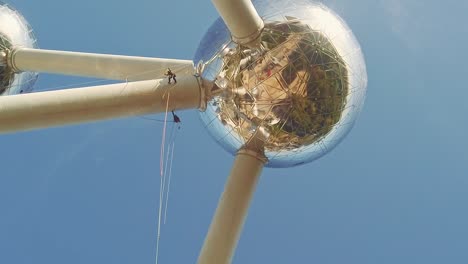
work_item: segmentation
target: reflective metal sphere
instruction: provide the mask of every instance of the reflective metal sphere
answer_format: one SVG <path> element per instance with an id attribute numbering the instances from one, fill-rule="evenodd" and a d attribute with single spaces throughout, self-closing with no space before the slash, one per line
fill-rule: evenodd
<path id="1" fill-rule="evenodd" d="M 304 164 L 320 157 L 335 147 L 351 129 L 364 101 L 367 84 L 367 76 L 365 62 L 359 45 L 349 28 L 336 14 L 321 4 L 308 1 L 288 0 L 262 0 L 253 2 L 265 23 L 265 27 L 260 37 L 260 44 L 254 49 L 232 43 L 230 34 L 222 20 L 218 19 L 211 27 L 202 40 L 195 57 L 195 62 L 199 62 L 200 74 L 205 83 L 209 83 L 208 92 L 209 100 L 206 111 L 201 113 L 201 118 L 215 140 L 227 150 L 234 154 L 257 133 L 261 133 L 265 154 L 268 159 L 267 167 L 288 167 Z"/>
<path id="2" fill-rule="evenodd" d="M 0 52 L 3 58 L 12 48 L 20 46 L 30 48 L 36 48 L 36 39 L 29 24 L 19 12 L 10 6 L 0 1 Z M 9 95 L 30 92 L 37 78 L 37 73 L 29 72 L 16 73 L 3 61 L 0 65 L 0 95 Z"/>

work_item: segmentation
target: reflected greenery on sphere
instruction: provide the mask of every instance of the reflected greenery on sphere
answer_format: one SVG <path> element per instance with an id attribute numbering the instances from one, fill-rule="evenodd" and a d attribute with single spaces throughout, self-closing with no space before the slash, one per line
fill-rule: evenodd
<path id="1" fill-rule="evenodd" d="M 15 73 L 12 68 L 4 64 L 5 65 L 0 65 L 0 94 L 1 94 L 5 93 L 7 89 L 11 86 L 12 82 L 13 82 Z M 9 39 L 4 34 L 0 33 L 0 49 L 3 51 L 8 51 L 12 49 L 12 45 Z"/>
<path id="2" fill-rule="evenodd" d="M 342 20 L 323 5 L 305 1 L 294 1 L 294 5 L 281 2 L 282 9 L 268 1 L 256 1 L 257 8 L 265 23 L 265 27 L 256 46 L 250 47 L 239 45 L 231 41 L 229 33 L 221 20 L 216 21 L 200 44 L 195 60 L 200 61 L 201 75 L 208 87 L 209 102 L 206 111 L 201 114 L 202 119 L 212 135 L 227 150 L 234 153 L 255 135 L 261 134 L 265 154 L 268 159 L 267 167 L 287 167 L 302 164 L 317 158 L 329 151 L 344 137 L 351 127 L 364 99 L 367 82 L 364 60 L 358 44 Z"/>

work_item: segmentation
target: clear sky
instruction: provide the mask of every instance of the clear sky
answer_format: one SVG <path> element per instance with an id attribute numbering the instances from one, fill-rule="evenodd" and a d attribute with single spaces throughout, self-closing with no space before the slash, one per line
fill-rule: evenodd
<path id="1" fill-rule="evenodd" d="M 290 169 L 265 169 L 256 193 L 233 263 L 352 263 L 361 264 L 468 263 L 468 103 L 468 88 L 464 79 L 468 74 L 467 1 L 439 1 L 369 0 L 355 1 L 331 0 L 325 2 L 346 20 L 360 41 L 367 62 L 369 81 L 368 94 L 364 109 L 353 130 L 335 150 L 313 163 Z M 159 155 L 162 125 L 142 118 L 124 119 L 0 136 L 0 263 L 94 264 L 111 263 L 154 263 L 159 186 Z M 9 0 L 11 4 L 21 11 L 34 28 L 41 48 L 171 58 L 192 59 L 200 39 L 217 15 L 210 1 L 176 0 L 171 1 L 149 0 L 88 0 L 74 1 L 52 0 Z M 179 112 L 183 123 L 176 144 L 168 221 L 162 228 L 160 263 L 195 263 L 233 158 L 213 142 L 202 126 L 196 111 Z M 67 85 L 81 86 L 85 79 L 48 75 L 40 75 L 36 90 L 53 89 Z"/>

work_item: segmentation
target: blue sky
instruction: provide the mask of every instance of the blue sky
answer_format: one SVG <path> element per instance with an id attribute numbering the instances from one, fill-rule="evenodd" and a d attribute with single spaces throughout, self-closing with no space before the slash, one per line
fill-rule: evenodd
<path id="1" fill-rule="evenodd" d="M 466 137 L 468 133 L 468 91 L 464 77 L 468 75 L 467 3 L 462 1 L 405 1 L 401 0 L 353 1 L 331 0 L 325 2 L 346 20 L 360 41 L 367 63 L 369 82 L 367 99 L 362 113 L 351 133 L 335 150 L 312 164 L 289 169 L 265 169 L 256 193 L 233 263 L 427 263 L 466 263 L 468 259 L 468 145 Z M 103 122 L 5 135 L 0 136 L 0 263 L 154 263 L 159 182 L 159 155 L 162 125 L 142 118 L 129 118 Z M 210 1 L 118 1 L 11 0 L 7 2 L 19 9 L 34 28 L 41 48 L 170 58 L 191 59 L 203 34 L 217 16 Z M 179 113 L 183 123 L 177 139 L 168 220 L 162 229 L 160 263 L 195 263 L 233 159 L 213 142 L 202 126 L 196 111 L 185 111 Z M 38 90 L 81 84 L 85 79 L 48 75 L 41 75 L 36 86 Z"/>

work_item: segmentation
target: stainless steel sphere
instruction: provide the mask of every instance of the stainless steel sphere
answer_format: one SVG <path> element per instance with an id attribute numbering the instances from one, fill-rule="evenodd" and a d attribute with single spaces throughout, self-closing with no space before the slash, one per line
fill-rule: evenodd
<path id="1" fill-rule="evenodd" d="M 36 48 L 36 39 L 29 24 L 19 12 L 10 6 L 0 1 L 0 53 L 3 58 L 12 48 L 22 46 L 20 47 Z M 33 88 L 34 83 L 37 79 L 37 73 L 27 72 L 15 73 L 4 61 L 0 63 L 0 95 L 9 95 L 30 92 Z"/>
<path id="2" fill-rule="evenodd" d="M 223 21 L 219 19 L 212 25 L 202 40 L 195 57 L 195 62 L 199 62 L 200 75 L 205 82 L 209 84 L 208 91 L 210 100 L 205 111 L 201 113 L 201 118 L 215 140 L 228 151 L 234 154 L 255 135 L 261 135 L 265 154 L 268 159 L 266 166 L 273 167 L 288 167 L 304 164 L 320 157 L 335 147 L 351 129 L 364 101 L 367 84 L 367 76 L 365 62 L 359 45 L 352 32 L 341 18 L 322 4 L 303 0 L 262 0 L 253 2 L 257 10 L 264 21 L 265 27 L 260 37 L 260 43 L 254 49 L 234 43 Z"/>

